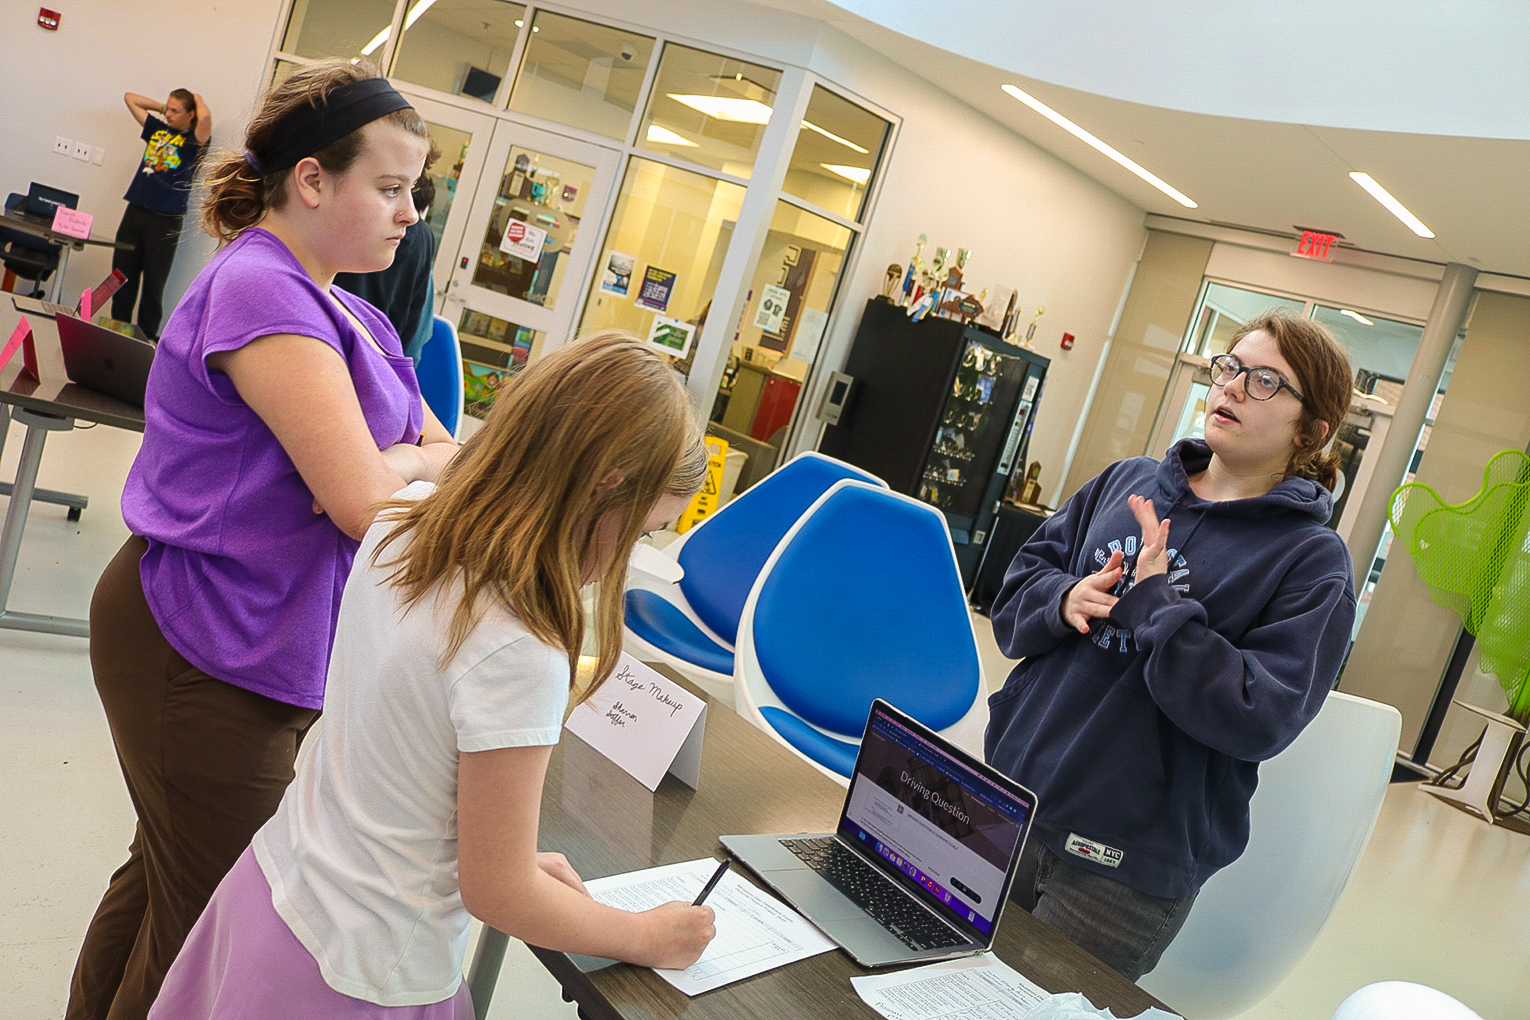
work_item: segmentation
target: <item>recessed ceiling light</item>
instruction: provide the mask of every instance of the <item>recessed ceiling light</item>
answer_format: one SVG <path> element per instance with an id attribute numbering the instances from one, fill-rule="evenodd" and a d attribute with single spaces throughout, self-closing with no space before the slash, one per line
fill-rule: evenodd
<path id="1" fill-rule="evenodd" d="M 646 135 L 647 141 L 658 144 L 692 147 L 699 147 L 697 143 L 657 124 L 649 125 Z"/>
<path id="2" fill-rule="evenodd" d="M 1187 208 L 1198 208 L 1196 202 L 1088 131 L 1019 88 L 1009 84 L 1002 84 L 1004 91 L 1138 176 Z"/>
<path id="3" fill-rule="evenodd" d="M 1374 321 L 1355 311 L 1348 309 L 1340 309 L 1341 314 L 1351 318 L 1365 326 L 1374 326 Z"/>
<path id="4" fill-rule="evenodd" d="M 668 97 L 717 120 L 757 124 L 765 124 L 769 121 L 772 110 L 770 106 L 752 99 L 718 96 L 708 96 L 670 93 Z"/>
<path id="5" fill-rule="evenodd" d="M 810 122 L 803 120 L 802 127 L 839 143 L 861 154 L 869 154 L 869 150 L 859 145 Z"/>
<path id="6" fill-rule="evenodd" d="M 866 184 L 870 176 L 870 169 L 845 165 L 835 165 L 820 163 L 821 167 L 837 175 L 861 185 Z"/>
<path id="7" fill-rule="evenodd" d="M 1359 185 L 1418 236 L 1432 239 L 1436 235 L 1409 210 L 1368 174 L 1361 172 L 1351 172 L 1348 176 Z"/>

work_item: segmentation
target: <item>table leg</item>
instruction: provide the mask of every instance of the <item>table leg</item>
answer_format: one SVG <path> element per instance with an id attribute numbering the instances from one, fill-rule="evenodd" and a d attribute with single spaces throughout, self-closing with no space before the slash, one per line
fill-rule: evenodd
<path id="1" fill-rule="evenodd" d="M 15 612 L 7 608 L 18 556 L 47 434 L 51 431 L 64 431 L 74 428 L 73 420 L 19 409 L 14 414 L 15 419 L 27 427 L 12 494 L 0 536 L 0 628 L 33 631 L 88 638 L 88 620 Z"/>
<path id="2" fill-rule="evenodd" d="M 507 935 L 485 924 L 466 977 L 474 1008 L 476 1020 L 485 1020 L 508 947 L 509 939 Z"/>
<path id="3" fill-rule="evenodd" d="M 61 505 L 69 508 L 68 520 L 80 520 L 81 511 L 88 506 L 88 497 L 46 489 L 34 488 L 32 501 Z M 10 417 L 8 405 L 0 404 L 0 457 L 3 457 L 8 431 Z M 11 496 L 13 489 L 13 483 L 0 481 L 0 495 Z"/>

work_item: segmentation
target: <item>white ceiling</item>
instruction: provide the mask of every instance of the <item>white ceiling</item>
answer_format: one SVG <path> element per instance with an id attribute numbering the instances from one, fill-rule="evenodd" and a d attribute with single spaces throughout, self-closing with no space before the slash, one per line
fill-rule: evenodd
<path id="1" fill-rule="evenodd" d="M 1149 211 L 1189 219 L 1288 233 L 1298 224 L 1343 234 L 1347 246 L 1440 263 L 1460 261 L 1487 271 L 1530 277 L 1530 140 L 1360 130 L 1208 115 L 1130 102 L 1028 78 L 933 46 L 862 19 L 825 0 L 762 0 L 769 5 L 825 21 L 911 69 Z M 1003 83 L 1015 84 L 1109 143 L 1198 202 L 1190 211 L 1001 91 Z M 1351 170 L 1368 172 L 1435 232 L 1434 240 L 1417 237 L 1348 178 Z M 1194 60 L 1193 52 L 1160 53 L 1164 61 Z M 1484 70 L 1482 88 L 1495 88 Z"/>

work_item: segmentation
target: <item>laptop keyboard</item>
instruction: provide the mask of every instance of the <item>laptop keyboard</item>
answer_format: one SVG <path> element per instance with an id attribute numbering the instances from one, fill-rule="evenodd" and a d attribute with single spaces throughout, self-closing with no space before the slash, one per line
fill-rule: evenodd
<path id="1" fill-rule="evenodd" d="M 903 943 L 918 951 L 966 945 L 970 942 L 917 904 L 906 891 L 830 837 L 807 839 L 785 839 L 780 842 Z"/>

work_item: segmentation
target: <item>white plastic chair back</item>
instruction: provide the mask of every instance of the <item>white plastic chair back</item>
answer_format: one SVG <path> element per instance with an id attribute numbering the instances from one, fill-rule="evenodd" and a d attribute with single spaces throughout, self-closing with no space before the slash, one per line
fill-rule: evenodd
<path id="1" fill-rule="evenodd" d="M 1384 981 L 1365 986 L 1348 997 L 1333 1015 L 1332 1020 L 1482 1020 L 1479 1014 L 1448 994 L 1428 986 L 1404 981 Z"/>
<path id="2" fill-rule="evenodd" d="M 1207 882 L 1181 931 L 1155 969 L 1137 983 L 1190 1020 L 1220 1020 L 1240 1014 L 1264 998 L 1303 958 L 1335 907 L 1368 842 L 1388 786 L 1402 720 L 1396 708 L 1338 692 L 1331 692 L 1317 717 L 1287 749 L 1260 766 L 1258 787 L 1251 803 L 1251 834 L 1246 853 Z"/>

